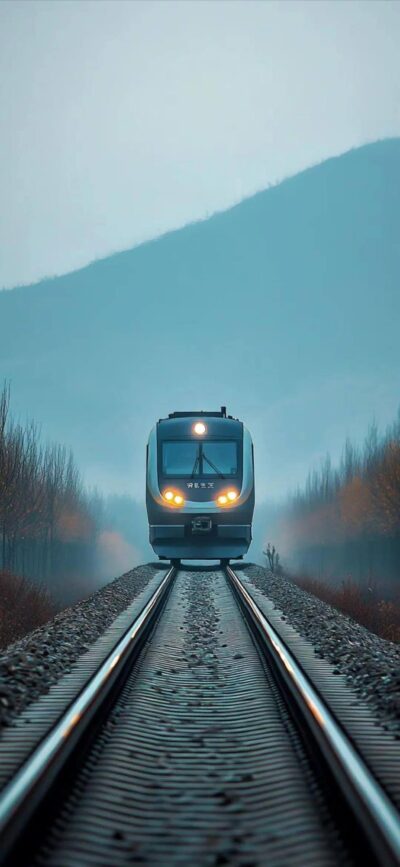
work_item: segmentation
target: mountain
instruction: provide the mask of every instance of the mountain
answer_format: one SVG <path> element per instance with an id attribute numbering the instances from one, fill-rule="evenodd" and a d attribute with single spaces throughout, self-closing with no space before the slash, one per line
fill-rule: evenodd
<path id="1" fill-rule="evenodd" d="M 175 409 L 228 407 L 229 411 L 245 419 L 255 436 L 259 497 L 282 492 L 302 479 L 309 464 L 330 448 L 334 453 L 346 434 L 361 436 L 373 415 L 384 424 L 392 418 L 398 402 L 400 298 L 400 138 L 370 144 L 328 160 L 255 195 L 228 210 L 134 248 L 93 263 L 73 273 L 0 293 L 0 376 L 11 380 L 14 409 L 39 421 L 45 436 L 70 444 L 88 479 L 109 490 L 126 490 L 141 496 L 144 476 L 144 447 L 148 431 L 156 419 Z"/>

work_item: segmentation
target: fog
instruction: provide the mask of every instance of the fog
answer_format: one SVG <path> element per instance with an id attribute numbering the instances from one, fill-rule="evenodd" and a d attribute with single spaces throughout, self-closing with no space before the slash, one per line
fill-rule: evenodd
<path id="1" fill-rule="evenodd" d="M 264 543 L 274 541 L 276 509 L 328 452 L 337 465 L 347 437 L 360 444 L 374 417 L 382 430 L 396 417 L 399 400 L 399 214 L 400 118 L 398 101 L 400 5 L 392 2 L 117 2 L 5 2 L 0 5 L 0 142 L 0 244 L 0 379 L 11 383 L 14 420 L 34 419 L 40 431 L 40 442 L 66 445 L 83 477 L 74 516 L 66 509 L 59 527 L 72 538 L 77 513 L 94 528 L 85 536 L 92 577 L 100 582 L 150 557 L 144 502 L 145 446 L 149 430 L 158 418 L 174 410 L 218 408 L 222 404 L 246 423 L 254 438 L 256 462 L 256 511 L 251 559 L 261 560 Z M 46 544 L 42 553 L 28 552 L 34 574 L 50 569 Z M 86 510 L 85 487 L 99 490 L 105 501 L 97 522 L 95 496 Z M 25 562 L 24 545 L 12 545 L 15 563 Z M 61 538 L 59 556 L 60 576 L 66 556 Z"/>

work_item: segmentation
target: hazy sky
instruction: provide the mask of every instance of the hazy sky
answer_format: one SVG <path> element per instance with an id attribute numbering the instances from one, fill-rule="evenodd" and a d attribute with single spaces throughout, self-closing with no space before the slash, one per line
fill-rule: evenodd
<path id="1" fill-rule="evenodd" d="M 9 286 L 65 271 L 226 206 L 248 194 L 306 166 L 370 140 L 400 134 L 400 2 L 196 2 L 140 2 L 3 0 L 0 5 L 0 286 Z"/>

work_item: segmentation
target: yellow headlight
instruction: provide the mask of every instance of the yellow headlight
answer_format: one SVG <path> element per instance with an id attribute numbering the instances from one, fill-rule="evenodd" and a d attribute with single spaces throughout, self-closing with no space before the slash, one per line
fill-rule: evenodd
<path id="1" fill-rule="evenodd" d="M 233 501 L 238 498 L 237 497 L 238 495 L 236 491 L 230 490 L 232 491 L 228 491 L 227 496 L 230 501 Z"/>
<path id="2" fill-rule="evenodd" d="M 183 504 L 183 497 L 180 495 L 176 495 L 175 494 L 174 499 L 175 504 L 179 505 Z"/>
<path id="3" fill-rule="evenodd" d="M 169 501 L 171 501 L 172 500 L 174 496 L 173 491 L 169 490 L 168 490 L 164 492 L 164 498 Z"/>
<path id="4" fill-rule="evenodd" d="M 226 495 L 222 495 L 218 496 L 218 503 L 221 505 L 225 505 L 228 501 L 228 499 Z"/>
<path id="5" fill-rule="evenodd" d="M 206 425 L 202 422 L 198 422 L 194 424 L 193 429 L 194 433 L 199 434 L 197 435 L 202 435 L 206 433 Z"/>

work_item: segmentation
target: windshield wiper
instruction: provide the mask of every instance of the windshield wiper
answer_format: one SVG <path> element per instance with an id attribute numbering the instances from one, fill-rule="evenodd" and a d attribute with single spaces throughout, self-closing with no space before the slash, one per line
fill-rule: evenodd
<path id="1" fill-rule="evenodd" d="M 202 458 L 203 456 L 203 461 L 205 460 L 218 476 L 223 479 L 226 477 L 209 458 L 208 458 L 203 449 Z"/>
<path id="2" fill-rule="evenodd" d="M 197 454 L 192 471 L 191 476 L 192 479 L 196 473 L 200 460 L 199 452 L 198 450 Z"/>

